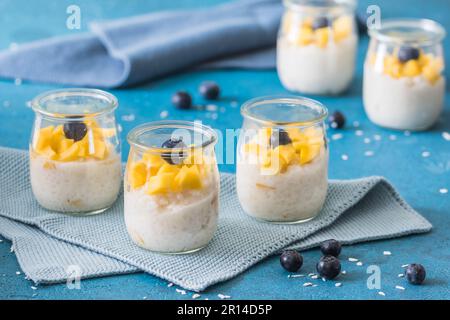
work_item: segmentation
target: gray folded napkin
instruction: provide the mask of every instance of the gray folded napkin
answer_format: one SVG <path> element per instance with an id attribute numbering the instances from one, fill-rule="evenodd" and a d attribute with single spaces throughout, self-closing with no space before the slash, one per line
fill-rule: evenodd
<path id="1" fill-rule="evenodd" d="M 379 176 L 354 180 L 330 181 L 328 194 L 324 207 L 318 217 L 306 223 L 295 225 L 276 225 L 257 221 L 245 214 L 240 207 L 235 190 L 235 177 L 231 174 L 221 174 L 221 197 L 219 227 L 211 243 L 205 248 L 195 253 L 184 255 L 166 255 L 149 252 L 136 246 L 128 237 L 123 217 L 123 199 L 122 195 L 111 209 L 97 216 L 75 217 L 50 212 L 40 207 L 35 200 L 30 187 L 27 152 L 0 147 L 0 162 L 2 166 L 0 173 L 0 234 L 13 241 L 14 249 L 21 267 L 28 277 L 36 282 L 51 283 L 63 281 L 68 278 L 67 267 L 77 265 L 83 278 L 142 271 L 155 275 L 190 290 L 200 291 L 211 285 L 234 277 L 270 255 L 274 254 L 287 247 L 304 249 L 316 246 L 326 239 L 335 238 L 346 244 L 401 236 L 429 231 L 432 227 L 430 223 L 407 204 L 387 181 Z"/>
<path id="2" fill-rule="evenodd" d="M 253 51 L 270 47 L 275 45 L 277 31 L 282 11 L 281 0 L 241 0 L 209 8 L 183 11 L 164 11 L 106 22 L 91 23 L 91 33 L 47 39 L 23 45 L 15 49 L 0 52 L 0 77 L 19 78 L 28 80 L 96 87 L 116 87 L 132 85 L 204 63 L 207 68 L 222 67 L 261 68 L 274 66 L 274 50 Z M 211 60 L 220 60 L 215 63 Z"/>

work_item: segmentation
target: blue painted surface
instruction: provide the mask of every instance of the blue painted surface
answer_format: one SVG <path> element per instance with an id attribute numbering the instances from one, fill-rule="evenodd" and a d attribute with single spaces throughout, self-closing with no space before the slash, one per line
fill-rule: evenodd
<path id="1" fill-rule="evenodd" d="M 450 189 L 450 142 L 443 139 L 442 132 L 450 132 L 450 98 L 447 89 L 447 106 L 438 123 L 431 131 L 407 135 L 403 132 L 382 129 L 369 122 L 362 107 L 361 94 L 362 63 L 368 40 L 364 38 L 360 45 L 357 77 L 351 91 L 340 97 L 316 97 L 332 111 L 339 109 L 345 113 L 349 125 L 342 131 L 343 139 L 330 142 L 330 177 L 344 179 L 373 175 L 383 175 L 393 182 L 405 199 L 434 225 L 433 232 L 426 234 L 349 246 L 343 249 L 343 269 L 348 272 L 338 280 L 343 286 L 337 289 L 332 282 L 317 281 L 318 287 L 302 287 L 303 279 L 289 279 L 279 265 L 277 257 L 269 258 L 234 279 L 212 287 L 202 294 L 202 298 L 217 298 L 218 293 L 230 295 L 236 299 L 450 299 L 450 293 L 450 211 L 450 193 L 440 194 L 440 188 Z M 199 120 L 221 130 L 240 127 L 241 121 L 237 105 L 254 96 L 288 93 L 280 84 L 275 71 L 236 71 L 204 71 L 188 72 L 135 88 L 111 91 L 120 99 L 119 119 L 123 128 L 122 139 L 132 127 L 144 122 L 158 119 L 161 111 L 168 110 L 170 119 Z M 183 296 L 167 286 L 167 282 L 147 274 L 123 275 L 82 281 L 81 290 L 68 290 L 65 285 L 39 286 L 36 291 L 31 288 L 32 284 L 15 272 L 20 270 L 14 254 L 10 252 L 10 242 L 0 238 L 0 298 L 7 299 L 150 299 L 192 299 L 190 294 Z M 23 42 L 44 37 L 74 32 L 65 29 L 65 9 L 72 1 L 49 1 L 3 0 L 0 4 L 0 23 L 1 27 L 0 48 L 7 48 L 11 42 Z M 18 85 L 9 80 L 0 80 L 0 146 L 27 149 L 33 114 L 25 104 L 36 95 L 55 86 L 25 83 Z M 89 20 L 119 17 L 167 8 L 179 8 L 198 7 L 220 1 L 134 1 L 104 0 L 98 1 L 78 0 L 82 10 L 84 31 Z M 198 111 L 177 111 L 170 106 L 170 96 L 175 90 L 184 89 L 195 92 L 199 83 L 205 79 L 218 81 L 223 89 L 223 99 L 216 104 L 225 108 L 223 112 L 217 112 L 217 119 L 213 120 L 210 113 Z M 404 16 L 433 18 L 450 30 L 450 3 L 446 0 L 415 1 L 409 0 L 395 1 L 377 0 L 384 16 Z M 413 286 L 397 276 L 402 270 L 401 265 L 417 261 L 427 267 L 428 279 L 424 286 Z M 378 296 L 377 290 L 368 290 L 366 268 L 370 264 L 377 264 L 382 270 L 382 289 L 387 297 Z M 318 249 L 304 252 L 305 263 L 302 272 L 314 272 L 314 266 L 320 255 Z M 357 257 L 365 263 L 361 268 L 347 261 L 347 257 Z M 131 122 L 120 121 L 120 116 L 135 114 L 135 120 Z M 448 37 L 445 43 L 446 61 L 450 61 L 450 46 Z M 364 134 L 358 137 L 352 124 L 356 120 Z M 231 165 L 222 165 L 220 170 L 233 172 L 235 168 Z M 374 157 L 364 157 L 366 150 L 374 151 Z M 123 155 L 124 161 L 129 147 L 124 143 Z M 396 285 L 405 286 L 405 291 L 395 290 Z M 370 1 L 360 1 L 360 7 L 364 8 Z M 346 162 L 341 159 L 342 153 L 350 156 Z M 427 158 L 422 157 L 423 150 L 432 154 Z M 391 251 L 393 256 L 383 256 L 385 250 Z M 372 140 L 368 145 L 362 141 L 367 137 Z M 382 140 L 376 141 L 373 135 L 379 135 Z M 201 102 L 200 97 L 195 93 L 196 101 Z M 396 140 L 390 140 L 391 135 L 396 136 Z M 47 12 L 36 14 L 39 10 Z M 446 72 L 448 78 L 450 67 Z"/>

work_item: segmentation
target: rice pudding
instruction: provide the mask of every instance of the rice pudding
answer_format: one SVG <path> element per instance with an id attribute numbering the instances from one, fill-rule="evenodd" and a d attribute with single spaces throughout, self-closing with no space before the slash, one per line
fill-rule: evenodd
<path id="1" fill-rule="evenodd" d="M 182 151 L 152 152 L 150 149 L 141 153 L 133 148 L 134 141 L 139 138 L 129 138 L 132 148 L 127 166 L 125 184 L 125 201 L 124 214 L 127 230 L 132 240 L 140 247 L 157 252 L 172 253 L 180 253 L 196 251 L 206 246 L 212 238 L 217 228 L 219 206 L 219 176 L 212 145 L 204 150 L 202 148 L 188 147 L 179 140 L 170 139 L 165 142 L 171 149 L 176 148 L 178 144 L 182 144 Z M 172 160 L 173 154 L 178 159 Z"/>
<path id="2" fill-rule="evenodd" d="M 40 205 L 50 210 L 69 213 L 95 212 L 110 207 L 117 198 L 121 184 L 121 163 L 120 156 L 113 147 L 105 141 L 105 137 L 115 133 L 109 129 L 105 130 L 98 127 L 89 126 L 86 134 L 82 139 L 77 141 L 67 138 L 64 133 L 63 125 L 45 127 L 37 131 L 36 144 L 30 146 L 30 179 L 33 192 Z M 91 135 L 92 141 L 88 141 Z"/>
<path id="3" fill-rule="evenodd" d="M 443 109 L 446 83 L 443 73 L 445 66 L 439 42 L 432 45 L 430 30 L 420 31 L 423 23 L 428 28 L 438 28 L 434 22 L 418 20 L 394 20 L 385 24 L 381 29 L 371 31 L 372 40 L 364 67 L 363 94 L 364 107 L 369 118 L 374 123 L 388 128 L 404 130 L 425 130 L 432 126 L 437 120 Z M 408 33 L 408 27 L 412 34 L 407 37 L 408 41 L 401 42 L 402 38 L 408 35 L 399 33 L 395 36 L 389 35 L 386 40 L 375 40 L 389 31 L 401 27 L 402 32 Z M 426 47 L 422 42 L 428 39 Z M 397 40 L 391 45 L 389 41 Z M 388 34 L 396 34 L 392 32 Z"/>
<path id="4" fill-rule="evenodd" d="M 356 54 L 358 39 L 355 29 L 355 23 L 353 14 L 351 10 L 342 8 L 339 15 L 310 16 L 289 9 L 283 18 L 279 37 L 277 43 L 277 69 L 280 80 L 285 88 L 292 91 L 310 94 L 338 94 L 346 90 L 351 83 L 354 75 Z M 290 3 L 295 1 L 286 1 Z"/>

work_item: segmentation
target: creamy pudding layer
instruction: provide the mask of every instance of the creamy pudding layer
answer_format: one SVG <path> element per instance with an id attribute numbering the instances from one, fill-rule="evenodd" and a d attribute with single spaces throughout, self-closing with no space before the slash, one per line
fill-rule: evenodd
<path id="1" fill-rule="evenodd" d="M 307 220 L 315 216 L 321 209 L 326 197 L 328 184 L 327 179 L 328 155 L 327 151 L 322 147 L 318 156 L 311 162 L 305 165 L 292 165 L 287 168 L 286 172 L 274 175 L 267 175 L 261 174 L 260 166 L 256 164 L 242 163 L 238 163 L 237 168 L 237 191 L 241 204 L 246 212 L 254 217 L 270 221 L 294 222 L 302 220 Z"/>
<path id="2" fill-rule="evenodd" d="M 370 120 L 379 125 L 395 129 L 423 130 L 432 126 L 440 114 L 443 108 L 443 102 L 445 91 L 445 79 L 441 77 L 432 83 L 422 76 L 395 78 L 382 73 L 376 72 L 372 66 L 366 63 L 364 70 L 364 103 L 365 109 Z"/>
<path id="3" fill-rule="evenodd" d="M 120 158 L 116 153 L 112 153 L 105 160 L 93 160 L 66 162 L 55 161 L 36 154 L 30 156 L 30 175 L 33 192 L 39 204 L 48 209 L 55 211 L 76 213 L 77 212 L 95 211 L 107 208 L 112 205 L 116 198 L 121 185 L 121 167 Z"/>
<path id="4" fill-rule="evenodd" d="M 337 94 L 345 90 L 350 84 L 353 78 L 356 53 L 357 37 L 352 35 L 338 43 L 331 42 L 326 48 L 321 48 L 313 45 L 301 47 L 295 45 L 284 39 L 279 40 L 277 46 L 277 68 L 280 79 L 282 83 L 288 90 L 302 92 L 312 94 Z"/>
<path id="5" fill-rule="evenodd" d="M 217 227 L 218 211 L 218 190 L 213 185 L 202 190 L 196 190 L 162 196 L 151 196 L 145 193 L 145 187 L 137 190 L 127 191 L 125 195 L 125 220 L 128 232 L 133 241 L 139 246 L 153 251 L 174 253 L 190 251 L 206 246 L 213 236 Z"/>

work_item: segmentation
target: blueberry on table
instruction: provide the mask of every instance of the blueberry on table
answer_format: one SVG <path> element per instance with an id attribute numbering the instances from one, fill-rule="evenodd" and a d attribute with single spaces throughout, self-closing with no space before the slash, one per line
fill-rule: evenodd
<path id="1" fill-rule="evenodd" d="M 181 163 L 184 158 L 184 152 L 179 150 L 178 154 L 171 152 L 164 153 L 162 154 L 162 158 L 168 163 L 174 165 L 172 164 L 177 164 Z M 180 138 L 171 138 L 163 142 L 164 143 L 160 146 L 165 149 L 182 148 L 186 148 L 186 146 L 182 140 L 181 136 Z"/>
<path id="2" fill-rule="evenodd" d="M 329 20 L 327 17 L 320 17 L 318 18 L 317 18 L 313 21 L 312 26 L 313 30 L 319 29 L 321 28 L 328 27 L 330 25 Z"/>
<path id="3" fill-rule="evenodd" d="M 188 93 L 184 91 L 178 91 L 173 95 L 171 100 L 173 105 L 178 108 L 181 109 L 190 109 L 192 106 L 192 99 L 189 93 Z"/>
<path id="4" fill-rule="evenodd" d="M 405 271 L 405 275 L 408 281 L 412 284 L 418 285 L 422 284 L 425 279 L 426 275 L 426 272 L 424 267 L 420 264 L 414 264 L 416 263 L 412 264 L 409 264 L 406 269 Z"/>
<path id="5" fill-rule="evenodd" d="M 270 137 L 270 145 L 274 148 L 281 145 L 287 145 L 291 143 L 292 143 L 292 141 L 289 136 L 288 132 L 282 129 L 274 129 Z"/>
<path id="6" fill-rule="evenodd" d="M 410 60 L 415 60 L 419 59 L 420 53 L 419 49 L 412 47 L 401 47 L 399 50 L 398 54 L 398 58 L 400 62 L 404 63 Z"/>
<path id="7" fill-rule="evenodd" d="M 336 111 L 330 115 L 328 119 L 329 125 L 331 128 L 336 129 L 340 129 L 344 127 L 346 120 L 344 116 L 341 112 L 337 111 Z"/>
<path id="8" fill-rule="evenodd" d="M 72 121 L 74 122 L 68 122 L 64 124 L 63 128 L 64 134 L 67 139 L 72 139 L 75 141 L 79 141 L 83 139 L 87 133 L 87 126 L 82 122 L 76 121 Z"/>
<path id="9" fill-rule="evenodd" d="M 200 85 L 199 90 L 200 94 L 206 99 L 210 100 L 214 100 L 218 99 L 220 92 L 220 88 L 217 83 L 216 83 L 212 81 L 205 81 Z"/>
<path id="10" fill-rule="evenodd" d="M 329 280 L 333 279 L 338 276 L 341 270 L 341 265 L 339 260 L 335 257 L 330 255 L 322 256 L 316 266 L 317 271 L 321 277 L 322 277 Z"/>
<path id="11" fill-rule="evenodd" d="M 280 259 L 281 266 L 286 270 L 290 272 L 297 272 L 301 267 L 303 263 L 303 258 L 300 253 L 295 250 L 286 250 L 281 254 Z"/>
<path id="12" fill-rule="evenodd" d="M 330 255 L 336 257 L 338 257 L 341 251 L 341 246 L 340 242 L 334 239 L 329 239 L 331 240 L 327 240 L 322 243 L 320 248 L 322 253 L 325 255 Z"/>

